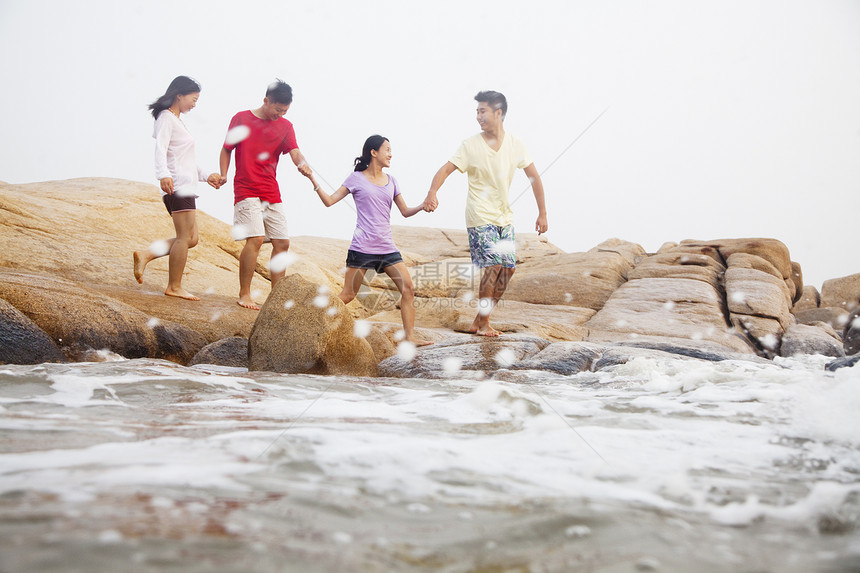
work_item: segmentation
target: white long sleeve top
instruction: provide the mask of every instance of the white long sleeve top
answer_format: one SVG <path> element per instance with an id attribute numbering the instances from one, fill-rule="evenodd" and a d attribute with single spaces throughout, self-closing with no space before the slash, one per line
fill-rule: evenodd
<path id="1" fill-rule="evenodd" d="M 174 192 L 180 196 L 192 196 L 197 197 L 196 190 L 197 181 L 207 181 L 208 173 L 196 164 L 194 139 L 182 121 L 168 110 L 162 110 L 155 122 L 153 136 L 156 142 L 155 147 L 155 173 L 156 179 L 160 180 L 166 177 L 172 177 L 174 184 Z"/>

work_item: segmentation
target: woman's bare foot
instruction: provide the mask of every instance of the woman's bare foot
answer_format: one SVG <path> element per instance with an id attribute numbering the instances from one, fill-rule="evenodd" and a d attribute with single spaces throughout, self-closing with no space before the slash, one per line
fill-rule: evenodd
<path id="1" fill-rule="evenodd" d="M 142 284 L 143 282 L 142 278 L 146 266 L 149 261 L 148 257 L 146 257 L 146 253 L 142 251 L 136 251 L 133 253 L 134 269 L 134 276 L 138 283 Z"/>
<path id="2" fill-rule="evenodd" d="M 253 301 L 250 297 L 241 297 L 237 302 L 238 305 L 248 309 L 255 310 L 260 310 L 260 306 Z"/>
<path id="3" fill-rule="evenodd" d="M 188 300 L 197 301 L 201 299 L 196 296 L 189 293 L 183 289 L 179 289 L 171 289 L 165 290 L 165 295 L 170 296 L 176 297 Z"/>

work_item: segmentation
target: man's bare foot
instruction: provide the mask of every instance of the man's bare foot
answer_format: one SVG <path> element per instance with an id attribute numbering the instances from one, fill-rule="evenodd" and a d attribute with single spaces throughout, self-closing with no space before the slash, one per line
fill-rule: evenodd
<path id="1" fill-rule="evenodd" d="M 473 326 L 469 331 L 471 333 L 479 336 L 492 337 L 498 337 L 502 335 L 502 332 L 493 328 L 489 326 L 477 328 Z"/>
<path id="2" fill-rule="evenodd" d="M 260 306 L 251 299 L 242 297 L 237 302 L 238 305 L 248 309 L 255 310 L 260 310 Z"/>
<path id="3" fill-rule="evenodd" d="M 181 289 L 171 290 L 172 289 L 165 290 L 165 295 L 184 299 L 194 301 L 198 301 L 201 299 L 196 296 L 189 293 L 183 289 L 179 288 Z"/>
<path id="4" fill-rule="evenodd" d="M 134 269 L 134 276 L 138 283 L 142 284 L 143 282 L 142 278 L 146 266 L 149 261 L 145 256 L 141 254 L 141 251 L 136 251 L 133 253 Z"/>

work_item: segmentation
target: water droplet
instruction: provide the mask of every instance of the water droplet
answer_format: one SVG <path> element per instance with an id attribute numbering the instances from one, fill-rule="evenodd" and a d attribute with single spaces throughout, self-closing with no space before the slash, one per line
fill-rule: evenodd
<path id="1" fill-rule="evenodd" d="M 246 139 L 250 134 L 250 128 L 245 125 L 238 125 L 227 132 L 225 139 L 225 144 L 233 146 Z"/>
<path id="2" fill-rule="evenodd" d="M 159 257 L 169 254 L 170 246 L 167 241 L 163 240 L 153 241 L 149 247 L 149 250 L 154 256 Z"/>
<path id="3" fill-rule="evenodd" d="M 267 161 L 270 157 L 270 154 L 267 152 L 263 152 L 258 155 L 257 159 L 259 162 L 263 162 Z"/>
<path id="4" fill-rule="evenodd" d="M 488 316 L 492 311 L 493 307 L 493 303 L 492 299 L 487 298 L 483 298 L 478 301 L 478 313 L 482 316 Z"/>
<path id="5" fill-rule="evenodd" d="M 313 305 L 319 308 L 326 308 L 329 304 L 329 299 L 328 295 L 318 295 L 312 301 Z"/>
<path id="6" fill-rule="evenodd" d="M 415 344 L 409 341 L 404 340 L 399 343 L 397 347 L 397 356 L 402 360 L 406 361 L 410 361 L 416 356 L 417 350 Z"/>
<path id="7" fill-rule="evenodd" d="M 154 328 L 160 324 L 160 320 L 159 319 L 155 317 L 151 317 L 147 322 L 147 326 L 150 328 Z"/>
<path id="8" fill-rule="evenodd" d="M 565 293 L 564 298 L 564 299 L 566 303 L 570 303 L 573 299 L 573 297 L 571 293 Z"/>
<path id="9" fill-rule="evenodd" d="M 288 251 L 278 253 L 271 258 L 269 262 L 269 268 L 271 272 L 276 273 L 284 272 L 286 268 L 293 264 L 297 260 L 297 256 Z"/>
<path id="10" fill-rule="evenodd" d="M 511 349 L 507 348 L 502 348 L 494 357 L 495 362 L 501 367 L 506 368 L 514 364 L 517 360 L 515 353 Z"/>
<path id="11" fill-rule="evenodd" d="M 458 373 L 461 369 L 463 361 L 457 357 L 448 357 L 443 360 L 442 365 L 443 370 L 446 374 L 451 375 Z"/>
<path id="12" fill-rule="evenodd" d="M 289 300 L 287 300 L 284 304 L 284 308 L 288 310 L 294 307 L 295 305 L 295 301 L 291 299 Z"/>
<path id="13" fill-rule="evenodd" d="M 735 292 L 731 293 L 730 298 L 732 302 L 736 303 L 741 304 L 745 303 L 746 299 L 745 293 L 740 291 Z"/>
<path id="14" fill-rule="evenodd" d="M 248 227 L 240 224 L 237 224 L 232 227 L 231 231 L 233 239 L 238 241 L 246 239 L 250 235 L 250 231 Z"/>
<path id="15" fill-rule="evenodd" d="M 675 302 L 673 301 L 668 301 L 664 303 L 663 308 L 668 311 L 674 310 L 675 306 Z"/>
<path id="16" fill-rule="evenodd" d="M 395 341 L 400 341 L 404 340 L 405 336 L 405 331 L 401 329 L 394 333 L 393 337 Z"/>
<path id="17" fill-rule="evenodd" d="M 360 338 L 366 338 L 370 334 L 371 330 L 371 326 L 370 321 L 358 319 L 360 320 L 355 320 L 353 332 L 355 337 Z"/>

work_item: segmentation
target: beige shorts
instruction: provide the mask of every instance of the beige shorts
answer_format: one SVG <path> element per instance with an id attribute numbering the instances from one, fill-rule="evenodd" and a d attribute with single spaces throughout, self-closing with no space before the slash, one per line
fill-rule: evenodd
<path id="1" fill-rule="evenodd" d="M 267 240 L 276 239 L 289 239 L 284 203 L 271 203 L 265 202 L 258 198 L 248 198 L 234 204 L 233 236 L 236 241 L 244 240 L 250 237 L 264 236 Z"/>

